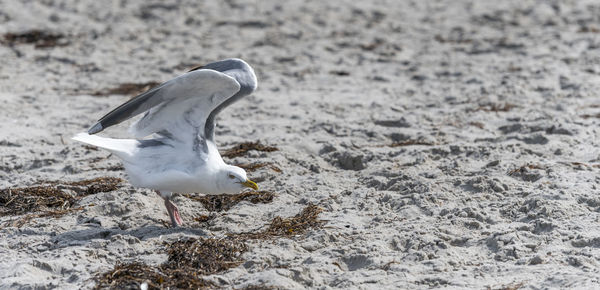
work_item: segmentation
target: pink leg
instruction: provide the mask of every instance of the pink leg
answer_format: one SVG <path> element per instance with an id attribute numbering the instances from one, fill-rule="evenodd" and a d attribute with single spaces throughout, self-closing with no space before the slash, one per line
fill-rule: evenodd
<path id="1" fill-rule="evenodd" d="M 178 209 L 176 205 L 171 202 L 169 198 L 162 195 L 159 191 L 154 191 L 160 196 L 164 199 L 164 203 L 169 215 L 173 227 L 183 226 L 183 222 Z"/>
<path id="2" fill-rule="evenodd" d="M 170 201 L 169 199 L 165 199 L 165 204 L 173 226 L 174 227 L 182 226 L 183 222 L 180 216 L 177 206 Z"/>

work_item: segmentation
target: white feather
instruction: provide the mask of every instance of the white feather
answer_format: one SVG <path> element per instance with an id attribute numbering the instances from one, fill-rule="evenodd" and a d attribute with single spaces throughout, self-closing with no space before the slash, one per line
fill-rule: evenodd
<path id="1" fill-rule="evenodd" d="M 137 140 L 127 139 L 118 139 L 106 138 L 95 135 L 90 135 L 86 133 L 79 133 L 71 138 L 71 139 L 81 142 L 85 143 L 105 149 L 116 155 L 122 159 L 127 160 L 131 159 L 135 154 L 138 149 L 139 142 Z"/>

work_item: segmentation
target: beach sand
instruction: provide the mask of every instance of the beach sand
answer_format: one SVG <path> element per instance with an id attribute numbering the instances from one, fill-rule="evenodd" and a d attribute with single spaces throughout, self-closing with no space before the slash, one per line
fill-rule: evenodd
<path id="1" fill-rule="evenodd" d="M 600 4 L 595 1 L 230 1 L 6 1 L 0 4 L 0 154 L 0 188 L 4 193 L 41 184 L 77 199 L 50 209 L 12 213 L 13 201 L 0 205 L 0 289 L 91 288 L 118 264 L 167 265 L 170 245 L 188 239 L 221 240 L 237 236 L 245 248 L 226 269 L 203 272 L 200 278 L 213 286 L 227 288 L 264 287 L 293 288 L 424 288 L 487 289 L 597 288 L 600 282 L 600 196 L 600 130 Z M 222 211 L 200 203 L 201 193 L 176 196 L 186 227 L 170 229 L 162 200 L 150 190 L 134 188 L 125 181 L 100 189 L 74 183 L 101 177 L 127 178 L 117 157 L 69 139 L 109 111 L 150 86 L 170 79 L 197 65 L 231 57 L 242 58 L 254 67 L 260 84 L 256 92 L 223 111 L 218 118 L 216 142 L 223 150 L 245 142 L 256 142 L 279 149 L 271 152 L 251 150 L 226 162 L 259 166 L 248 175 L 274 197 L 254 203 L 248 198 Z M 279 217 L 292 217 L 313 204 L 319 208 L 318 221 L 261 238 L 248 233 L 263 233 Z M 104 136 L 127 137 L 128 122 L 100 133 Z"/>

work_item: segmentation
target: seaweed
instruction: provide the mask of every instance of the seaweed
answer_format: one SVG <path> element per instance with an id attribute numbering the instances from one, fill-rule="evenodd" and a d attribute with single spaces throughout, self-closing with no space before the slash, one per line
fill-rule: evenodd
<path id="1" fill-rule="evenodd" d="M 489 103 L 491 104 L 482 105 L 472 111 L 496 112 L 507 112 L 512 110 L 512 109 L 517 107 L 518 106 L 510 103 L 499 104 L 495 103 Z"/>
<path id="2" fill-rule="evenodd" d="M 329 71 L 329 74 L 339 76 L 349 76 L 350 74 L 350 72 L 343 70 L 333 70 Z"/>
<path id="3" fill-rule="evenodd" d="M 204 238 L 179 240 L 171 244 L 167 244 L 168 260 L 163 266 L 163 268 L 176 269 L 181 269 L 186 268 L 191 269 L 198 274 L 204 275 L 208 275 L 224 271 L 230 268 L 235 267 L 242 263 L 241 255 L 248 250 L 248 247 L 240 237 L 228 236 L 221 238 Z"/>
<path id="4" fill-rule="evenodd" d="M 208 222 L 213 219 L 214 219 L 215 216 L 203 215 L 199 215 L 201 216 L 194 217 L 193 219 L 198 222 L 200 223 L 204 223 Z"/>
<path id="5" fill-rule="evenodd" d="M 51 209 L 65 209 L 69 208 L 75 203 L 76 199 L 69 194 L 55 186 L 45 186 L 41 185 L 22 188 L 9 188 L 0 190 L 0 216 L 13 215 L 17 215 L 35 211 Z"/>
<path id="6" fill-rule="evenodd" d="M 514 169 L 513 169 L 508 172 L 508 175 L 514 175 L 518 173 L 526 172 L 529 169 L 542 169 L 544 168 L 539 165 L 533 164 L 526 164 Z"/>
<path id="7" fill-rule="evenodd" d="M 485 125 L 483 123 L 479 122 L 469 122 L 469 125 L 472 126 L 476 127 L 480 129 L 484 129 L 485 127 Z"/>
<path id="8" fill-rule="evenodd" d="M 65 41 L 65 35 L 58 33 L 53 33 L 48 31 L 40 30 L 30 30 L 25 32 L 15 33 L 5 33 L 3 36 L 4 43 L 9 45 L 22 44 L 34 44 L 34 48 L 46 48 L 58 46 L 64 46 L 69 44 L 68 41 Z"/>
<path id="9" fill-rule="evenodd" d="M 242 239 L 232 237 L 222 238 L 186 238 L 170 243 L 166 243 L 168 258 L 166 262 L 158 266 L 150 266 L 138 262 L 117 264 L 113 269 L 95 276 L 96 284 L 95 289 L 113 288 L 114 289 L 132 288 L 139 289 L 142 284 L 146 283 L 149 289 L 167 289 L 171 288 L 182 289 L 214 288 L 214 284 L 201 278 L 201 276 L 218 273 L 237 266 L 243 262 L 241 255 L 249 249 Z"/>
<path id="10" fill-rule="evenodd" d="M 249 191 L 238 194 L 225 194 L 213 195 L 195 196 L 191 194 L 183 194 L 185 197 L 201 202 L 205 208 L 209 211 L 214 212 L 220 212 L 228 210 L 240 202 L 244 200 L 248 200 L 254 204 L 261 203 L 268 203 L 272 202 L 273 198 L 275 197 L 275 193 L 267 191 Z"/>
<path id="11" fill-rule="evenodd" d="M 222 157 L 232 158 L 244 155 L 247 151 L 253 150 L 265 152 L 269 152 L 278 151 L 279 149 L 273 146 L 267 146 L 260 143 L 260 141 L 255 142 L 247 142 L 241 143 L 230 148 L 221 153 Z"/>
<path id="12" fill-rule="evenodd" d="M 577 33 L 600 33 L 600 29 L 596 27 L 590 26 L 581 26 L 577 31 Z"/>
<path id="13" fill-rule="evenodd" d="M 598 114 L 584 114 L 580 116 L 580 117 L 584 119 L 595 118 L 600 118 L 600 113 L 596 113 Z"/>
<path id="14" fill-rule="evenodd" d="M 536 170 L 540 170 L 545 169 L 545 168 L 539 165 L 531 164 L 527 164 L 511 170 L 508 173 L 509 176 L 522 179 L 523 181 L 534 182 L 535 182 L 542 178 L 543 174 Z"/>
<path id="15" fill-rule="evenodd" d="M 252 239 L 266 239 L 278 237 L 289 237 L 305 233 L 308 229 L 321 227 L 320 226 L 325 222 L 318 219 L 318 216 L 323 210 L 310 202 L 301 212 L 294 216 L 289 218 L 275 217 L 272 221 L 268 228 L 261 232 L 255 233 L 244 233 L 245 236 Z"/>
<path id="16" fill-rule="evenodd" d="M 160 288 L 160 285 L 165 281 L 166 275 L 160 272 L 158 268 L 140 263 L 135 262 L 133 263 L 116 264 L 112 270 L 96 276 L 96 284 L 95 289 L 113 288 L 134 289 L 142 289 L 140 287 L 143 283 L 147 283 L 150 289 Z"/>
<path id="17" fill-rule="evenodd" d="M 84 148 L 91 151 L 99 151 L 98 147 L 90 145 L 84 144 L 83 147 Z"/>
<path id="18" fill-rule="evenodd" d="M 498 288 L 495 289 L 502 290 L 517 290 L 525 286 L 525 282 L 516 282 L 510 284 L 501 286 Z M 488 286 L 487 289 L 494 289 L 492 288 Z"/>
<path id="19" fill-rule="evenodd" d="M 91 95 L 96 96 L 119 95 L 130 95 L 132 96 L 140 94 L 160 84 L 159 82 L 153 81 L 142 83 L 123 83 L 118 86 L 114 88 L 109 88 L 91 93 Z"/>
<path id="20" fill-rule="evenodd" d="M 108 192 L 113 191 L 119 188 L 119 184 L 124 180 L 116 177 L 99 177 L 92 179 L 75 182 L 65 183 L 67 185 L 73 186 L 82 187 L 83 191 L 83 195 L 90 195 L 95 194 L 101 192 Z"/>
<path id="21" fill-rule="evenodd" d="M 422 145 L 431 146 L 435 143 L 422 140 L 418 140 L 410 139 L 408 140 L 397 142 L 392 143 L 389 147 L 398 147 L 414 145 Z"/>
<path id="22" fill-rule="evenodd" d="M 440 43 L 460 44 L 468 44 L 473 42 L 473 40 L 468 38 L 463 38 L 461 34 L 461 37 L 443 37 L 442 35 L 438 34 L 437 33 L 434 37 L 434 39 Z"/>
<path id="23" fill-rule="evenodd" d="M 92 167 L 88 170 L 84 170 L 87 171 L 97 171 L 101 170 L 110 171 L 122 171 L 125 169 L 123 165 L 117 164 L 119 165 L 112 165 L 105 167 L 100 167 L 90 166 Z"/>
<path id="24" fill-rule="evenodd" d="M 236 26 L 242 28 L 265 28 L 273 25 L 271 23 L 265 22 L 258 20 L 248 20 L 246 21 L 220 21 L 215 23 L 216 26 L 222 26 L 231 25 Z"/>
<path id="25" fill-rule="evenodd" d="M 242 255 L 250 249 L 246 243 L 247 239 L 256 239 L 263 240 L 278 237 L 289 237 L 304 233 L 311 228 L 319 227 L 325 222 L 318 219 L 318 215 L 322 210 L 315 205 L 310 204 L 295 216 L 290 218 L 275 217 L 267 229 L 258 233 L 250 233 L 232 234 L 219 238 L 183 238 L 171 243 L 166 242 L 168 260 L 159 266 L 150 266 L 137 262 L 116 264 L 112 270 L 95 275 L 94 279 L 97 283 L 95 289 L 111 288 L 116 289 L 139 289 L 142 284 L 146 283 L 149 289 L 165 289 L 216 288 L 217 286 L 208 281 L 202 279 L 202 276 L 219 273 L 238 266 L 244 262 Z M 246 289 L 272 289 L 266 285 L 254 285 Z"/>
<path id="26" fill-rule="evenodd" d="M 246 163 L 236 164 L 236 166 L 242 168 L 248 172 L 252 172 L 257 170 L 263 167 L 267 167 L 278 173 L 282 173 L 281 169 L 269 162 L 265 162 L 267 163 Z"/>
<path id="27" fill-rule="evenodd" d="M 257 284 L 255 285 L 249 285 L 244 288 L 241 289 L 245 290 L 267 290 L 280 289 L 280 288 L 264 284 Z"/>
<path id="28" fill-rule="evenodd" d="M 111 270 L 100 274 L 95 277 L 96 283 L 95 289 L 141 289 L 141 285 L 145 283 L 149 289 L 164 289 L 175 288 L 188 289 L 211 288 L 213 284 L 200 278 L 193 272 L 185 271 L 188 269 L 173 269 L 147 265 L 137 262 L 131 263 L 119 263 Z"/>
<path id="29" fill-rule="evenodd" d="M 100 177 L 92 179 L 73 182 L 68 182 L 46 181 L 34 186 L 18 188 L 8 188 L 0 190 L 0 216 L 18 215 L 27 214 L 19 219 L 7 222 L 5 225 L 20 227 L 33 218 L 44 217 L 59 217 L 69 212 L 83 209 L 80 207 L 74 207 L 77 201 L 81 198 L 88 195 L 116 190 L 123 179 L 112 177 Z M 75 196 L 68 191 L 76 192 Z"/>
<path id="30" fill-rule="evenodd" d="M 571 166 L 572 167 L 580 170 L 585 168 L 587 169 L 596 168 L 600 168 L 600 164 L 590 164 L 582 162 L 559 162 L 559 163 Z"/>

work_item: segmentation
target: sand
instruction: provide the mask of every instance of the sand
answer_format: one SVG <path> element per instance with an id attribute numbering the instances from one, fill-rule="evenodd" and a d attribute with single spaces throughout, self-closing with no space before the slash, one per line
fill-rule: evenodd
<path id="1" fill-rule="evenodd" d="M 47 181 L 74 182 L 104 176 L 127 178 L 115 156 L 70 140 L 109 110 L 130 98 L 130 94 L 104 93 L 122 84 L 166 81 L 199 64 L 230 57 L 241 57 L 255 68 L 259 81 L 258 91 L 220 113 L 216 140 L 222 149 L 241 143 L 257 141 L 280 149 L 273 152 L 252 151 L 226 161 L 233 163 L 273 163 L 248 174 L 263 189 L 277 194 L 271 202 L 254 204 L 247 199 L 222 212 L 209 212 L 199 201 L 179 195 L 175 200 L 188 227 L 173 229 L 166 227 L 168 217 L 159 197 L 149 190 L 134 188 L 124 181 L 118 189 L 81 197 L 74 206 L 81 208 L 56 217 L 35 217 L 19 227 L 9 224 L 28 215 L 0 215 L 0 288 L 92 288 L 98 275 L 112 269 L 119 262 L 159 265 L 167 260 L 164 243 L 186 238 L 209 238 L 262 230 L 276 217 L 293 217 L 310 203 L 320 206 L 323 225 L 299 234 L 264 240 L 250 240 L 238 266 L 202 277 L 220 288 L 241 288 L 252 286 L 284 288 L 417 288 L 492 289 L 599 288 L 600 233 L 599 212 L 600 155 L 598 126 L 600 119 L 600 5 L 595 1 L 447 1 L 126 1 L 3 1 L 0 11 L 0 34 L 5 35 L 0 51 L 0 189 L 21 188 Z M 34 43 L 10 43 L 5 34 L 42 30 L 51 35 Z M 104 136 L 127 137 L 127 123 L 103 132 Z M 195 222 L 193 217 L 210 216 L 209 222 Z"/>

